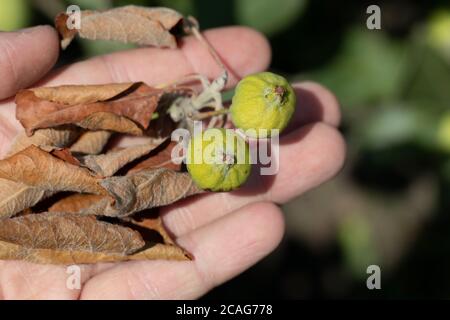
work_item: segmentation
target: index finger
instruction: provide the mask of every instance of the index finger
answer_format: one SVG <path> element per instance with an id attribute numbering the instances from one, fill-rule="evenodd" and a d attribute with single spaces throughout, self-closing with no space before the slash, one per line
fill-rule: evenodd
<path id="1" fill-rule="evenodd" d="M 51 86 L 75 84 L 101 84 L 119 82 L 136 82 L 143 81 L 150 85 L 155 85 L 172 81 L 193 73 L 199 73 L 211 78 L 217 77 L 222 71 L 201 43 L 192 37 L 187 37 L 181 41 L 180 48 L 174 50 L 151 48 L 144 48 L 125 51 L 97 57 L 73 64 L 53 72 L 39 83 L 40 86 Z M 248 74 L 263 71 L 268 67 L 271 57 L 270 45 L 265 37 L 252 29 L 244 27 L 227 27 L 205 31 L 204 35 L 217 51 L 230 71 L 229 87 L 234 86 L 240 78 Z M 16 131 L 14 135 L 23 130 L 21 125 L 15 118 L 14 113 L 15 107 L 13 103 L 3 105 L 0 109 L 0 118 L 8 122 L 9 127 Z"/>
<path id="2" fill-rule="evenodd" d="M 153 48 L 144 48 L 119 52 L 93 58 L 89 60 L 71 65 L 50 76 L 43 84 L 48 85 L 75 84 L 95 84 L 115 82 L 128 82 L 143 81 L 150 85 L 154 85 L 172 81 L 189 74 L 198 73 L 206 76 L 211 79 L 217 77 L 221 72 L 220 68 L 203 45 L 192 36 L 181 39 L 180 48 L 173 50 Z M 263 35 L 252 29 L 244 27 L 227 27 L 209 30 L 203 33 L 206 38 L 216 50 L 230 72 L 230 86 L 235 85 L 239 78 L 251 73 L 259 72 L 266 69 L 269 65 L 271 57 L 270 45 Z"/>

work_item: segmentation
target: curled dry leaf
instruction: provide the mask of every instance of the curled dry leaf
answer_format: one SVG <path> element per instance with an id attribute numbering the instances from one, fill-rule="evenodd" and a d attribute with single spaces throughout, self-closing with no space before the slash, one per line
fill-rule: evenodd
<path id="1" fill-rule="evenodd" d="M 105 196 L 90 194 L 85 194 L 73 193 L 75 194 L 70 194 L 59 199 L 50 206 L 47 210 L 49 212 L 56 212 L 75 213 L 79 213 L 84 211 L 93 206 L 100 201 L 104 200 Z"/>
<path id="2" fill-rule="evenodd" d="M 54 148 L 49 150 L 48 151 L 51 155 L 68 163 L 78 167 L 81 166 L 81 162 L 75 157 L 73 155 L 70 150 L 66 148 L 62 149 L 58 148 Z"/>
<path id="3" fill-rule="evenodd" d="M 135 83 L 118 83 L 120 84 L 96 85 L 81 85 L 75 86 L 71 85 L 67 85 L 56 87 L 42 87 L 30 89 L 38 98 L 57 103 L 74 105 L 81 104 L 86 104 L 109 100 L 131 88 Z"/>
<path id="4" fill-rule="evenodd" d="M 160 145 L 154 150 L 151 151 L 149 155 L 145 156 L 130 164 L 130 168 L 124 168 L 124 170 L 129 175 L 143 170 L 160 168 L 164 168 L 176 171 L 180 171 L 181 164 L 173 164 L 171 157 L 171 153 L 176 144 L 177 143 L 168 141 Z M 104 196 L 89 194 L 80 194 L 76 193 L 74 194 L 64 195 L 63 197 L 59 197 L 52 202 L 46 210 L 50 212 L 64 212 L 73 213 L 88 212 L 88 208 L 92 207 L 101 201 L 106 200 Z M 138 150 L 145 146 L 135 146 L 124 150 L 136 148 Z M 119 155 L 123 150 L 118 151 Z"/>
<path id="5" fill-rule="evenodd" d="M 158 242 L 153 239 L 145 240 L 152 231 L 158 235 L 158 230 L 145 229 L 146 232 L 142 232 L 142 227 L 138 228 L 142 233 L 129 227 L 131 223 L 126 226 L 99 221 L 95 217 L 61 213 L 43 213 L 39 214 L 32 214 L 5 220 L 0 224 L 0 259 L 20 259 L 38 263 L 71 264 L 122 261 L 142 259 L 170 259 L 187 260 L 186 254 L 182 249 L 171 244 L 166 244 L 161 236 L 162 240 Z"/>
<path id="6" fill-rule="evenodd" d="M 165 228 L 162 221 L 161 217 L 152 213 L 149 211 L 144 211 L 131 218 L 126 218 L 122 220 L 122 224 L 140 232 L 147 244 L 148 243 L 157 243 L 155 247 L 148 247 L 150 248 L 138 252 L 129 257 L 129 260 L 156 259 L 160 259 L 162 258 L 172 260 L 192 260 L 194 256 L 177 246 Z"/>
<path id="7" fill-rule="evenodd" d="M 50 153 L 33 145 L 16 154 L 0 161 L 0 218 L 10 217 L 23 210 L 32 207 L 44 199 L 56 193 L 63 191 L 85 192 L 102 195 L 106 195 L 107 191 L 99 185 L 98 181 L 88 170 L 66 161 L 60 158 L 70 160 L 70 155 L 63 151 L 59 150 L 55 153 L 55 149 Z"/>
<path id="8" fill-rule="evenodd" d="M 23 150 L 32 145 L 39 147 L 46 148 L 50 147 L 63 148 L 67 147 L 73 143 L 79 136 L 82 130 L 74 126 L 61 126 L 63 127 L 36 130 L 32 136 L 28 136 L 25 132 L 21 133 L 15 138 L 9 151 L 7 156 L 10 156 Z"/>
<path id="9" fill-rule="evenodd" d="M 155 140 L 155 142 L 148 144 L 133 146 L 126 148 L 118 150 L 112 151 L 108 153 L 100 155 L 91 155 L 85 156 L 81 158 L 81 163 L 99 176 L 105 177 L 109 177 L 113 176 L 116 172 L 129 163 L 149 153 L 160 145 L 163 141 L 159 140 Z"/>
<path id="10" fill-rule="evenodd" d="M 73 153 L 89 155 L 96 155 L 101 153 L 107 144 L 113 133 L 109 131 L 100 130 L 98 131 L 87 131 L 81 134 L 81 135 L 70 147 L 70 151 Z"/>
<path id="11" fill-rule="evenodd" d="M 98 180 L 86 169 L 77 166 L 62 160 L 46 152 L 35 146 L 31 146 L 26 149 L 6 159 L 0 161 L 0 178 L 22 183 L 31 187 L 35 187 L 54 192 L 59 191 L 71 191 L 104 195 L 106 194 L 105 189 L 100 186 Z"/>
<path id="12" fill-rule="evenodd" d="M 66 13 L 62 13 L 57 16 L 55 20 L 56 28 L 62 37 L 61 46 L 64 50 L 78 33 L 80 37 L 92 40 L 113 40 L 141 45 L 146 45 L 150 46 L 176 48 L 177 44 L 176 39 L 173 33 L 174 29 L 182 20 L 184 16 L 173 10 L 165 8 L 149 8 L 137 6 L 125 6 L 102 12 L 94 11 L 81 11 L 80 29 L 68 28 L 69 17 Z"/>
<path id="13" fill-rule="evenodd" d="M 101 184 L 116 201 L 112 202 L 106 197 L 96 203 L 87 209 L 82 211 L 81 214 L 103 215 L 113 217 L 124 217 L 144 210 L 168 205 L 186 197 L 204 192 L 195 185 L 195 184 L 188 173 L 183 173 L 177 172 L 163 168 L 138 171 L 128 176 L 107 178 L 102 180 Z"/>
<path id="14" fill-rule="evenodd" d="M 28 135 L 32 135 L 36 129 L 51 128 L 67 124 L 74 124 L 80 127 L 91 130 L 106 130 L 137 135 L 142 135 L 144 130 L 148 128 L 149 124 L 161 98 L 166 95 L 173 97 L 190 95 L 192 90 L 184 88 L 174 88 L 160 89 L 152 88 L 142 83 L 136 83 L 130 86 L 121 87 L 116 85 L 109 85 L 95 86 L 95 90 L 91 90 L 90 86 L 65 86 L 61 92 L 59 87 L 35 90 L 23 90 L 17 94 L 16 99 L 17 108 L 16 113 L 17 118 L 25 128 Z M 80 97 L 75 101 L 89 101 L 86 103 L 79 103 L 73 104 L 71 89 Z M 83 92 L 87 92 L 84 97 Z"/>
<path id="15" fill-rule="evenodd" d="M 127 171 L 128 175 L 144 170 L 149 169 L 164 168 L 169 169 L 175 171 L 181 171 L 181 163 L 174 163 L 172 157 L 172 152 L 177 144 L 176 142 L 170 142 L 163 145 L 152 151 L 150 155 L 141 159 L 141 160 L 131 166 Z"/>
<path id="16" fill-rule="evenodd" d="M 42 199 L 49 195 L 46 191 L 40 188 L 36 188 L 30 187 L 22 183 L 9 180 L 5 179 L 0 179 L 0 219 L 9 218 L 17 213 L 29 208 L 35 205 Z"/>

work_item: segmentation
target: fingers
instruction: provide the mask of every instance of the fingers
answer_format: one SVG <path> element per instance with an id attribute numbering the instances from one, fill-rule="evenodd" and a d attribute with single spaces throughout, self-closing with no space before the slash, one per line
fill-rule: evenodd
<path id="1" fill-rule="evenodd" d="M 45 85 L 76 84 L 92 84 L 116 82 L 144 81 L 150 85 L 165 83 L 178 79 L 183 76 L 193 73 L 201 73 L 212 79 L 218 76 L 221 71 L 206 49 L 194 37 L 187 37 L 182 41 L 181 50 L 172 50 L 152 48 L 145 48 L 115 53 L 74 64 L 54 74 L 47 79 Z M 251 29 L 243 27 L 229 27 L 210 30 L 203 33 L 217 51 L 231 72 L 230 86 L 234 85 L 242 76 L 264 70 L 268 67 L 271 57 L 270 47 L 267 40 L 259 33 Z"/>
<path id="2" fill-rule="evenodd" d="M 33 28 L 21 30 L 16 32 L 10 32 L 0 33 L 0 100 L 13 96 L 18 90 L 30 86 L 38 80 L 52 68 L 57 59 L 59 52 L 59 48 L 58 37 L 55 30 L 48 26 L 39 26 Z"/>
<path id="3" fill-rule="evenodd" d="M 72 290 L 67 287 L 67 280 L 69 275 L 66 271 L 66 267 L 62 266 L 34 264 L 22 261 L 0 261 L 0 299 L 10 300 L 12 299 L 31 300 L 54 299 L 77 299 L 81 290 Z M 93 273 L 95 265 L 85 265 L 80 267 L 81 271 L 80 275 L 82 276 L 81 283 L 87 280 Z"/>
<path id="4" fill-rule="evenodd" d="M 249 203 L 264 200 L 284 203 L 312 188 L 317 186 L 333 177 L 342 168 L 345 157 L 345 143 L 339 132 L 334 128 L 323 123 L 318 123 L 305 126 L 283 137 L 280 142 L 279 159 L 279 171 L 276 175 L 266 176 L 261 176 L 258 168 L 254 166 L 252 176 L 247 184 L 236 192 L 226 193 L 212 193 L 184 200 L 177 203 L 163 210 L 163 217 L 165 225 L 177 236 L 183 235 Z"/>
<path id="5" fill-rule="evenodd" d="M 320 84 L 312 82 L 293 83 L 294 92 L 295 90 L 297 97 L 297 107 L 292 122 L 286 130 L 286 132 L 290 132 L 303 125 L 318 122 L 323 122 L 331 126 L 337 127 L 340 125 L 341 117 L 341 113 L 339 103 L 334 94 Z"/>
<path id="6" fill-rule="evenodd" d="M 88 281 L 85 285 L 81 295 L 81 299 L 190 299 L 199 297 L 214 287 L 234 277 L 250 267 L 277 247 L 282 238 L 284 231 L 284 223 L 282 214 L 279 208 L 270 203 L 256 203 L 240 209 L 215 222 L 179 239 L 179 244 L 195 255 L 195 260 L 190 262 L 149 261 L 124 263 L 102 273 Z"/>

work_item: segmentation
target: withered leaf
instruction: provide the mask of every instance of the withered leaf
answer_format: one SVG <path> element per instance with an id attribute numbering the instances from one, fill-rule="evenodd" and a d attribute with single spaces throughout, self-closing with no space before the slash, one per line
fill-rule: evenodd
<path id="1" fill-rule="evenodd" d="M 124 92 L 132 87 L 135 83 L 116 83 L 118 84 L 96 85 L 65 85 L 57 87 L 42 87 L 30 89 L 38 98 L 57 103 L 74 105 L 81 104 L 86 104 L 109 100 Z"/>
<path id="2" fill-rule="evenodd" d="M 75 193 L 66 196 L 60 199 L 55 202 L 48 208 L 47 212 L 57 212 L 74 213 L 78 213 L 84 211 L 90 207 L 103 200 L 105 200 L 105 196 L 90 194 L 85 194 Z"/>
<path id="3" fill-rule="evenodd" d="M 134 213 L 153 208 L 168 205 L 186 197 L 201 193 L 204 191 L 198 188 L 195 184 L 188 173 L 182 173 L 162 168 L 139 171 L 127 176 L 106 178 L 101 181 L 101 185 L 105 188 L 114 199 L 113 203 L 106 197 L 87 209 L 80 212 L 83 214 L 102 215 L 114 217 L 119 217 L 128 216 Z"/>
<path id="4" fill-rule="evenodd" d="M 0 179 L 0 219 L 11 217 L 17 213 L 29 208 L 33 206 L 46 196 L 46 191 L 40 188 L 36 188 L 30 187 L 22 183 L 18 182 L 11 181 L 6 179 Z"/>
<path id="5" fill-rule="evenodd" d="M 118 93 L 119 90 L 113 90 L 116 95 L 106 101 L 72 104 L 70 93 L 65 99 L 62 94 L 54 94 L 54 90 L 59 91 L 60 86 L 44 92 L 51 92 L 51 96 L 45 96 L 42 90 L 38 97 L 33 90 L 21 90 L 16 97 L 17 110 L 16 116 L 26 130 L 28 135 L 32 135 L 36 129 L 57 127 L 66 124 L 74 124 L 80 127 L 91 130 L 106 130 L 137 135 L 143 135 L 143 130 L 147 129 L 160 100 L 166 94 L 171 96 L 190 95 L 191 89 L 181 88 L 158 89 L 149 87 L 143 83 L 135 83 L 130 88 Z M 90 86 L 82 86 L 83 90 L 76 86 L 69 86 L 76 92 L 87 90 L 89 101 L 93 101 Z M 110 85 L 96 86 L 97 90 L 111 92 Z M 70 91 L 67 86 L 62 90 L 65 92 Z M 99 92 L 98 95 L 104 97 L 109 95 L 103 95 Z M 56 95 L 58 102 L 54 101 Z"/>
<path id="6" fill-rule="evenodd" d="M 54 150 L 47 152 L 33 145 L 16 154 L 0 161 L 0 218 L 11 217 L 25 209 L 32 207 L 44 199 L 52 195 L 61 191 L 65 191 L 86 192 L 104 195 L 108 193 L 100 186 L 97 179 L 86 169 L 81 168 L 76 165 L 76 159 L 64 150 Z M 69 162 L 62 160 L 66 158 Z"/>
<path id="7" fill-rule="evenodd" d="M 24 150 L 10 157 L 0 161 L 0 178 L 22 183 L 28 186 L 39 188 L 50 191 L 71 191 L 98 194 L 105 194 L 105 190 L 100 186 L 97 179 L 87 170 L 66 162 L 35 146 L 30 146 Z"/>
<path id="8" fill-rule="evenodd" d="M 147 169 L 166 168 L 175 171 L 181 171 L 181 164 L 173 162 L 172 155 L 172 151 L 175 146 L 177 146 L 177 142 L 171 142 L 166 145 L 160 147 L 152 152 L 149 156 L 145 157 L 140 161 L 136 163 L 130 168 L 128 169 L 127 174 L 132 174 L 139 171 Z"/>
<path id="9" fill-rule="evenodd" d="M 170 244 L 175 245 L 175 243 L 167 231 L 159 214 L 154 214 L 151 210 L 147 210 L 130 217 L 121 218 L 124 220 L 122 221 L 129 221 L 134 228 L 139 227 L 144 228 L 149 230 L 153 230 L 157 231 L 164 241 L 165 244 Z"/>
<path id="10" fill-rule="evenodd" d="M 79 136 L 81 132 L 80 128 L 73 126 L 64 126 L 62 127 L 36 130 L 33 136 L 28 136 L 25 132 L 21 133 L 15 138 L 9 151 L 7 156 L 10 156 L 14 154 L 23 150 L 32 145 L 39 147 L 47 148 L 50 147 L 63 148 L 67 147 L 73 143 Z"/>
<path id="11" fill-rule="evenodd" d="M 155 141 L 156 142 L 147 144 L 133 146 L 109 152 L 105 154 L 99 155 L 90 155 L 80 158 L 82 164 L 87 167 L 98 175 L 104 177 L 108 177 L 113 176 L 116 172 L 129 163 L 147 154 L 159 146 L 163 141 Z"/>
<path id="12" fill-rule="evenodd" d="M 100 130 L 98 131 L 86 131 L 71 145 L 70 150 L 73 153 L 89 155 L 93 155 L 100 154 L 103 150 L 107 144 L 113 133 L 109 131 Z"/>
<path id="13" fill-rule="evenodd" d="M 165 228 L 161 218 L 159 215 L 149 214 L 147 210 L 138 215 L 137 217 L 129 218 L 128 223 L 124 224 L 135 230 L 138 230 L 146 242 L 148 248 L 140 251 L 130 256 L 128 260 L 146 260 L 159 259 L 163 258 L 169 260 L 192 260 L 194 256 L 177 246 Z M 153 244 L 157 243 L 153 246 L 147 244 Z"/>
<path id="14" fill-rule="evenodd" d="M 68 28 L 68 21 L 69 17 L 66 13 L 62 13 L 57 16 L 55 20 L 56 28 L 62 37 L 61 46 L 64 50 L 78 33 L 83 38 L 94 40 L 113 40 L 141 45 L 146 45 L 160 47 L 176 48 L 177 45 L 175 36 L 171 32 L 174 27 L 183 19 L 182 15 L 173 10 L 165 8 L 150 8 L 138 6 L 124 6 L 102 12 L 94 11 L 81 11 L 80 29 Z"/>
<path id="15" fill-rule="evenodd" d="M 81 166 L 81 162 L 75 157 L 73 155 L 69 149 L 65 148 L 54 148 L 48 151 L 51 155 L 52 155 L 59 159 L 63 160 L 65 162 L 73 165 L 78 167 Z"/>
<path id="16" fill-rule="evenodd" d="M 164 240 L 160 242 L 154 242 L 144 241 L 143 235 L 127 226 L 98 221 L 95 217 L 61 213 L 43 213 L 34 214 L 3 220 L 0 226 L 0 259 L 19 259 L 39 263 L 66 264 L 74 264 L 104 262 L 144 259 L 170 259 L 187 260 L 187 255 L 182 249 L 171 244 L 165 244 Z"/>
<path id="17" fill-rule="evenodd" d="M 126 255 L 131 254 L 143 247 L 145 243 L 139 233 L 130 229 L 103 222 L 97 221 L 95 217 L 74 215 L 70 214 L 48 213 L 46 214 L 35 214 L 3 220 L 0 226 L 0 257 L 4 259 L 23 259 L 27 260 L 42 259 L 54 259 L 59 262 L 66 263 L 89 259 L 98 255 L 99 261 L 109 254 Z"/>

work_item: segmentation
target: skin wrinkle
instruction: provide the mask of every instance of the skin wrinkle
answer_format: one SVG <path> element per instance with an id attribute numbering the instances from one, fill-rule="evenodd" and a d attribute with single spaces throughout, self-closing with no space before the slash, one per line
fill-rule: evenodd
<path id="1" fill-rule="evenodd" d="M 130 80 L 128 76 L 122 72 L 122 73 L 117 70 L 118 67 L 117 64 L 113 64 L 109 61 L 111 60 L 110 56 L 101 56 L 99 59 L 103 64 L 108 72 L 111 78 L 113 83 L 129 82 Z"/>
<path id="2" fill-rule="evenodd" d="M 22 265 L 24 266 L 19 266 L 19 271 L 20 275 L 24 282 L 27 287 L 28 290 L 25 291 L 30 293 L 28 297 L 29 298 L 33 297 L 35 295 L 34 291 L 35 291 L 31 284 L 28 275 L 27 277 L 27 272 L 24 272 L 24 269 L 27 268 L 26 265 Z"/>
<path id="3" fill-rule="evenodd" d="M 203 263 L 209 259 L 204 259 L 199 260 L 195 260 L 195 263 L 193 264 L 193 268 L 197 276 L 196 277 L 198 284 L 197 286 L 201 288 L 209 288 L 206 290 L 210 290 L 218 285 L 214 279 L 212 273 L 208 271 L 207 265 Z M 183 237 L 183 246 L 188 247 L 190 251 L 195 253 L 195 256 L 204 256 L 205 252 L 203 252 L 198 248 L 200 248 L 199 244 L 195 241 L 194 237 L 188 235 Z"/>
<path id="4" fill-rule="evenodd" d="M 32 39 L 29 38 L 32 38 L 33 31 L 32 30 L 30 34 L 30 31 L 19 31 L 15 33 L 18 33 L 17 39 L 19 39 L 24 43 L 26 43 Z M 38 68 L 37 64 L 31 64 L 32 69 L 33 68 L 31 71 L 33 74 L 33 76 L 37 74 L 38 72 Z M 18 77 L 17 77 L 17 79 L 21 79 Z M 18 74 L 16 75 L 18 76 Z M 14 68 L 14 65 L 13 66 Z"/>
<path id="5" fill-rule="evenodd" d="M 132 284 L 132 280 L 134 279 L 139 280 L 137 277 L 137 275 L 129 270 L 126 270 L 128 277 L 126 277 L 126 284 L 128 292 L 132 299 L 136 299 L 138 296 L 137 292 L 136 291 L 136 287 Z"/>
<path id="6" fill-rule="evenodd" d="M 194 221 L 193 214 L 189 208 L 186 208 L 181 206 L 176 208 L 177 214 L 177 223 L 172 222 L 172 228 L 174 233 L 180 236 L 183 232 L 183 230 L 191 230 L 197 227 Z"/>
<path id="7" fill-rule="evenodd" d="M 8 38 L 6 38 L 1 42 L 0 43 L 0 52 L 4 52 L 7 60 L 7 64 L 6 65 L 10 67 L 11 75 L 12 73 L 12 78 L 10 82 L 17 85 L 18 84 L 20 85 L 19 81 L 19 77 L 15 63 L 13 58 L 15 51 L 15 49 L 11 42 Z"/>
<path id="8" fill-rule="evenodd" d="M 153 285 L 148 281 L 145 281 L 144 277 L 141 276 L 137 273 L 133 272 L 129 272 L 127 273 L 132 274 L 137 281 L 137 283 L 139 283 L 143 284 L 144 288 L 151 294 L 153 298 L 159 299 L 163 298 L 162 297 L 157 287 Z M 141 296 L 136 293 L 137 288 L 133 289 L 132 287 L 131 289 L 134 294 L 133 297 L 137 299 Z"/>

